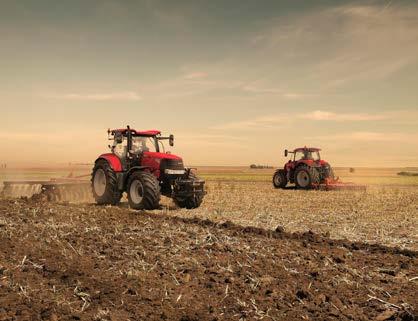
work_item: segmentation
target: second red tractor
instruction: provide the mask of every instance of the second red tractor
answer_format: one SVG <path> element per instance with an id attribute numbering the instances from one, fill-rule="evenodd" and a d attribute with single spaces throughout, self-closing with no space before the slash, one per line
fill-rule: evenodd
<path id="1" fill-rule="evenodd" d="M 288 183 L 294 183 L 297 189 L 309 189 L 318 187 L 322 184 L 326 184 L 327 182 L 335 180 L 333 170 L 328 162 L 320 158 L 320 148 L 312 148 L 304 147 L 302 148 L 298 148 L 292 151 L 285 150 L 285 158 L 290 154 L 293 155 L 289 161 L 284 165 L 284 168 L 276 171 L 273 177 L 273 184 L 275 188 L 285 188 Z"/>
<path id="2" fill-rule="evenodd" d="M 115 205 L 119 203 L 124 192 L 126 191 L 130 207 L 134 209 L 143 209 L 150 210 L 159 208 L 160 196 L 162 195 L 172 198 L 177 205 L 182 208 L 192 209 L 200 206 L 205 195 L 204 186 L 205 182 L 197 177 L 190 169 L 184 167 L 182 158 L 164 150 L 163 140 L 169 140 L 169 145 L 173 146 L 175 136 L 163 137 L 158 130 L 140 131 L 128 128 L 108 130 L 109 138 L 114 143 L 110 146 L 111 152 L 100 155 L 95 162 L 91 178 L 93 195 L 98 204 L 108 204 Z"/>

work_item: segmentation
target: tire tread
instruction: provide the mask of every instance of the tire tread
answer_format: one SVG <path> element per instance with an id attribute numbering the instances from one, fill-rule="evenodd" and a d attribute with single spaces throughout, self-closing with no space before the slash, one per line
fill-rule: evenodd
<path id="1" fill-rule="evenodd" d="M 97 204 L 102 205 L 118 205 L 122 197 L 122 192 L 118 190 L 118 185 L 116 173 L 114 171 L 106 160 L 98 160 L 95 164 L 93 169 L 91 181 L 91 185 L 93 196 Z M 105 173 L 106 177 L 106 182 L 107 184 L 105 193 L 101 196 L 99 196 L 95 193 L 94 186 L 94 175 L 98 169 L 103 169 Z"/>

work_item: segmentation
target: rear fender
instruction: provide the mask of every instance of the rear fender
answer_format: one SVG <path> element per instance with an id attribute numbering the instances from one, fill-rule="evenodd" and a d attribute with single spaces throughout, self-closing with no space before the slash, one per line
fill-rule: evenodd
<path id="1" fill-rule="evenodd" d="M 112 154 L 104 154 L 100 156 L 99 157 L 96 161 L 96 164 L 99 160 L 103 160 L 107 161 L 113 170 L 113 171 L 117 172 L 121 172 L 123 171 L 122 164 L 121 160 L 116 155 Z"/>

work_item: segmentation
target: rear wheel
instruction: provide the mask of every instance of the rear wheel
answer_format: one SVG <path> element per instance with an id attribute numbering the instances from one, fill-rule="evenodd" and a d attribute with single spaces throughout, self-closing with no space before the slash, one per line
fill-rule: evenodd
<path id="1" fill-rule="evenodd" d="M 286 187 L 287 183 L 287 181 L 286 172 L 282 169 L 280 169 L 276 171 L 273 177 L 273 184 L 275 188 L 282 188 Z"/>
<path id="2" fill-rule="evenodd" d="M 159 208 L 160 196 L 160 187 L 158 182 L 154 175 L 147 172 L 137 171 L 130 175 L 127 186 L 128 199 L 130 207 L 134 209 L 141 210 L 153 210 Z"/>
<path id="3" fill-rule="evenodd" d="M 310 189 L 314 187 L 318 184 L 320 183 L 320 176 L 318 170 L 315 168 L 304 165 L 302 165 L 295 170 L 295 175 L 294 173 L 296 187 L 302 189 Z"/>
<path id="4" fill-rule="evenodd" d="M 102 205 L 117 205 L 120 201 L 122 194 L 119 190 L 118 187 L 116 174 L 110 166 L 108 162 L 104 160 L 98 160 L 93 168 L 92 179 L 91 178 L 92 186 L 92 190 L 94 198 L 97 204 Z"/>

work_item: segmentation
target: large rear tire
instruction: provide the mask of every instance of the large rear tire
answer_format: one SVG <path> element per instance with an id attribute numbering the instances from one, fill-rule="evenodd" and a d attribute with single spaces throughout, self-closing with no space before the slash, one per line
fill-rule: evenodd
<path id="1" fill-rule="evenodd" d="M 120 201 L 122 196 L 122 192 L 118 190 L 117 178 L 116 174 L 106 160 L 98 160 L 93 169 L 91 182 L 92 184 L 92 190 L 93 196 L 97 204 L 102 205 L 117 205 Z"/>
<path id="2" fill-rule="evenodd" d="M 127 189 L 128 199 L 130 207 L 137 210 L 151 210 L 158 209 L 161 195 L 159 183 L 155 176 L 150 173 L 142 171 L 137 171 L 132 174 L 128 180 Z"/>
<path id="3" fill-rule="evenodd" d="M 279 188 L 285 188 L 288 182 L 287 179 L 286 172 L 282 169 L 278 169 L 273 176 L 273 185 L 276 189 Z"/>
<path id="4" fill-rule="evenodd" d="M 303 189 L 311 189 L 318 185 L 320 182 L 320 176 L 318 171 L 316 168 L 310 167 L 306 165 L 300 165 L 295 171 L 294 177 L 295 179 L 296 188 Z"/>

